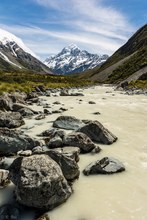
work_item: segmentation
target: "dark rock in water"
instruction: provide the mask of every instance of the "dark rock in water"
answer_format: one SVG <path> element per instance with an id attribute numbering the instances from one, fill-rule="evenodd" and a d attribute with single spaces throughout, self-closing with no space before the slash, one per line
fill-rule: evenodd
<path id="1" fill-rule="evenodd" d="M 3 169 L 8 170 L 10 166 L 13 162 L 15 159 L 15 157 L 3 157 L 1 158 L 0 159 L 0 169 Z"/>
<path id="2" fill-rule="evenodd" d="M 35 120 L 40 120 L 45 119 L 45 115 L 43 114 L 41 114 L 37 116 L 36 115 Z"/>
<path id="3" fill-rule="evenodd" d="M 75 160 L 69 157 L 64 154 L 60 153 L 59 151 L 51 150 L 46 153 L 52 158 L 52 159 L 58 163 L 61 168 L 62 171 L 64 176 L 67 180 L 74 180 L 78 178 L 80 173 L 79 168 Z"/>
<path id="4" fill-rule="evenodd" d="M 67 111 L 68 109 L 62 107 L 61 106 L 59 110 L 63 111 Z"/>
<path id="5" fill-rule="evenodd" d="M 11 111 L 12 109 L 13 103 L 11 98 L 6 94 L 4 94 L 4 95 L 0 97 L 0 110 L 5 111 L 6 110 L 7 111 Z"/>
<path id="6" fill-rule="evenodd" d="M 88 136 L 83 133 L 79 132 L 75 132 L 71 133 L 65 136 L 63 140 L 63 144 L 66 146 L 72 146 L 79 147 L 82 154 L 83 153 L 87 153 L 92 151 L 96 146 Z M 100 152 L 100 147 L 99 150 Z"/>
<path id="7" fill-rule="evenodd" d="M 56 114 L 61 113 L 62 113 L 62 110 L 52 110 L 52 114 L 53 112 L 55 114 L 56 112 Z"/>
<path id="8" fill-rule="evenodd" d="M 52 149 L 53 148 L 58 148 L 63 146 L 63 142 L 61 137 L 57 135 L 55 136 L 54 137 L 50 139 L 49 144 L 48 142 L 47 146 Z"/>
<path id="9" fill-rule="evenodd" d="M 77 93 L 79 92 L 75 93 L 71 93 L 70 96 L 84 96 L 84 94 L 82 93 Z"/>
<path id="10" fill-rule="evenodd" d="M 60 96 L 69 96 L 70 95 L 68 90 L 63 90 L 60 92 Z"/>
<path id="11" fill-rule="evenodd" d="M 43 136 L 51 138 L 50 139 L 56 136 L 62 137 L 61 138 L 62 140 L 66 133 L 65 132 L 65 131 L 54 128 L 51 129 L 43 131 L 41 134 L 37 135 L 39 136 Z"/>
<path id="12" fill-rule="evenodd" d="M 25 123 L 20 113 L 16 112 L 6 112 L 0 111 L 0 127 L 15 128 L 20 127 L 20 126 L 25 124 Z"/>
<path id="13" fill-rule="evenodd" d="M 34 112 L 30 109 L 25 107 L 18 110 L 18 112 L 24 117 L 29 117 L 34 115 Z"/>
<path id="14" fill-rule="evenodd" d="M 109 157 L 104 157 L 103 159 L 96 161 L 90 164 L 83 170 L 83 174 L 89 176 L 87 175 L 96 174 L 111 174 L 119 172 L 125 171 L 125 167 L 124 166 L 119 160 Z"/>
<path id="15" fill-rule="evenodd" d="M 20 211 L 15 205 L 11 204 L 6 204 L 0 207 L 0 220 L 19 220 L 20 218 Z"/>
<path id="16" fill-rule="evenodd" d="M 38 96 L 36 92 L 30 92 L 32 93 L 28 93 L 26 99 L 29 100 L 38 99 L 39 100 Z"/>
<path id="17" fill-rule="evenodd" d="M 27 135 L 26 135 L 19 131 L 12 130 L 6 129 L 1 129 L 0 127 L 0 154 L 5 156 L 6 155 L 13 155 L 17 153 L 18 151 L 23 150 L 30 150 L 34 148 L 35 147 L 40 145 L 40 142 L 38 140 L 34 139 Z"/>
<path id="18" fill-rule="evenodd" d="M 99 112 L 94 112 L 93 114 L 98 115 L 102 114 Z"/>
<path id="19" fill-rule="evenodd" d="M 114 135 L 99 122 L 97 121 L 94 121 L 90 122 L 77 130 L 79 132 L 85 133 L 86 135 L 90 137 L 91 140 L 99 143 L 106 144 L 111 144 L 117 140 L 117 137 Z"/>
<path id="20" fill-rule="evenodd" d="M 92 101 L 87 102 L 90 104 L 96 104 L 96 102 Z"/>
<path id="21" fill-rule="evenodd" d="M 58 105 L 62 104 L 58 101 L 54 101 L 56 102 L 53 102 L 53 104 Z"/>
<path id="22" fill-rule="evenodd" d="M 84 123 L 80 120 L 74 117 L 70 116 L 59 116 L 53 123 L 53 127 L 66 129 L 69 130 L 75 130 L 84 125 Z"/>
<path id="23" fill-rule="evenodd" d="M 7 170 L 0 169 L 0 188 L 3 188 L 7 186 L 10 182 L 9 178 L 8 177 L 9 171 Z"/>
<path id="24" fill-rule="evenodd" d="M 48 115 L 51 114 L 53 113 L 49 110 L 47 109 L 44 109 L 44 114 Z"/>
<path id="25" fill-rule="evenodd" d="M 47 210 L 52 209 L 58 205 L 62 204 L 64 202 L 68 199 L 72 192 L 71 188 L 68 184 L 62 173 L 61 169 L 58 164 L 47 155 L 33 155 L 29 157 L 20 157 L 15 160 L 9 169 L 9 175 L 11 180 L 16 186 L 15 192 L 17 201 L 21 204 L 25 205 L 25 206 L 37 208 L 43 210 Z"/>
<path id="26" fill-rule="evenodd" d="M 80 149 L 77 147 L 67 146 L 69 147 L 65 146 L 67 147 L 59 148 L 55 148 L 54 151 L 56 151 L 63 155 L 64 155 L 70 158 L 76 160 L 74 161 L 78 162 L 80 158 L 79 159 Z"/>

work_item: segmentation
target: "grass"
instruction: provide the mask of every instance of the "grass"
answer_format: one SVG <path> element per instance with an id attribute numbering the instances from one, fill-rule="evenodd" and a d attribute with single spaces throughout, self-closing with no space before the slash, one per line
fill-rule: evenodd
<path id="1" fill-rule="evenodd" d="M 147 89 L 147 80 L 137 80 L 135 81 L 131 81 L 129 84 L 129 88 L 143 89 Z"/>
<path id="2" fill-rule="evenodd" d="M 65 88 L 72 87 L 80 87 L 90 85 L 91 83 L 90 81 L 86 80 L 77 79 L 76 77 L 64 76 L 59 76 L 43 74 L 37 74 L 33 73 L 23 72 L 17 73 L 19 72 L 15 72 L 11 73 L 0 73 L 0 93 L 5 92 L 13 92 L 17 90 L 27 92 L 27 93 L 32 91 L 36 86 L 41 85 L 45 86 L 47 88 L 56 88 L 67 87 Z"/>

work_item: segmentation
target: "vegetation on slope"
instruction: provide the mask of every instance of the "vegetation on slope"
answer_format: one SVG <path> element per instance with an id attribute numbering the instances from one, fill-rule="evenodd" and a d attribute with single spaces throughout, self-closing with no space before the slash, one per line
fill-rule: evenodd
<path id="1" fill-rule="evenodd" d="M 91 83 L 87 80 L 80 80 L 75 77 L 63 76 L 58 76 L 46 74 L 38 74 L 26 72 L 13 72 L 9 73 L 0 73 L 0 91 L 1 93 L 5 91 L 10 92 L 17 90 L 28 92 L 32 91 L 36 85 L 43 85 L 47 88 L 52 88 L 71 87 L 76 87 L 88 85 Z"/>
<path id="2" fill-rule="evenodd" d="M 147 66 L 147 46 L 140 50 L 132 56 L 120 66 L 113 71 L 113 72 L 108 78 L 106 82 L 109 83 L 116 83 L 120 82 L 125 79 L 127 78 L 137 71 L 146 66 Z"/>

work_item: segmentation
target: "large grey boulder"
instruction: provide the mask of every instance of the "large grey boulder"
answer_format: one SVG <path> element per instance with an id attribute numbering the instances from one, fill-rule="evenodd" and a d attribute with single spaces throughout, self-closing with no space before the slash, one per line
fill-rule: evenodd
<path id="1" fill-rule="evenodd" d="M 76 159 L 73 159 L 67 155 L 63 154 L 62 152 L 60 153 L 59 151 L 51 150 L 46 153 L 52 158 L 52 159 L 58 163 L 61 168 L 62 171 L 64 176 L 66 179 L 71 181 L 76 179 L 78 178 L 80 173 L 78 165 L 75 160 Z"/>
<path id="2" fill-rule="evenodd" d="M 8 128 L 2 129 L 0 127 L 0 154 L 5 156 L 6 155 L 13 155 L 17 153 L 18 151 L 23 150 L 30 150 L 37 146 L 41 144 L 40 141 L 37 140 L 32 138 L 29 136 L 19 131 L 12 130 L 6 129 Z"/>
<path id="3" fill-rule="evenodd" d="M 58 148 L 63 146 L 63 142 L 61 137 L 57 135 L 55 137 L 51 138 L 49 142 L 47 144 L 48 147 L 52 149 L 53 148 Z"/>
<path id="4" fill-rule="evenodd" d="M 63 203 L 68 199 L 72 192 L 71 188 L 68 184 L 62 173 L 61 169 L 58 164 L 47 155 L 34 155 L 29 157 L 20 157 L 15 160 L 9 169 L 10 173 L 10 178 L 16 186 L 15 192 L 17 201 L 22 204 L 26 206 L 41 209 L 48 210 L 53 208 Z"/>
<path id="5" fill-rule="evenodd" d="M 55 148 L 54 151 L 56 151 L 63 155 L 64 155 L 70 158 L 76 160 L 74 161 L 78 162 L 80 158 L 79 159 L 80 149 L 81 148 L 69 146 L 67 147 L 68 146 L 61 148 Z"/>
<path id="6" fill-rule="evenodd" d="M 87 153 L 92 151 L 96 146 L 92 141 L 86 134 L 79 132 L 73 132 L 71 133 L 66 135 L 63 140 L 63 144 L 66 146 L 74 146 L 80 148 L 81 153 Z M 101 150 L 99 147 L 99 151 Z"/>
<path id="7" fill-rule="evenodd" d="M 5 111 L 11 111 L 12 109 L 13 104 L 12 99 L 7 95 L 9 94 L 5 94 L 1 96 L 0 99 L 0 110 Z"/>
<path id="8" fill-rule="evenodd" d="M 79 132 L 81 132 L 85 134 L 93 141 L 98 143 L 107 144 L 111 144 L 117 140 L 117 137 L 114 135 L 106 128 L 99 122 L 97 121 L 92 121 L 90 122 L 77 130 Z"/>
<path id="9" fill-rule="evenodd" d="M 20 127 L 20 126 L 25 124 L 25 123 L 20 113 L 16 112 L 6 112 L 0 111 L 0 127 L 15 128 Z"/>
<path id="10" fill-rule="evenodd" d="M 114 158 L 109 157 L 105 157 L 102 159 L 91 163 L 83 170 L 83 174 L 87 176 L 93 174 L 111 174 L 120 172 L 125 171 L 125 168 L 123 164 L 118 160 Z"/>
<path id="11" fill-rule="evenodd" d="M 53 123 L 53 127 L 60 128 L 68 130 L 75 130 L 84 125 L 84 123 L 80 120 L 74 117 L 70 116 L 59 116 Z"/>

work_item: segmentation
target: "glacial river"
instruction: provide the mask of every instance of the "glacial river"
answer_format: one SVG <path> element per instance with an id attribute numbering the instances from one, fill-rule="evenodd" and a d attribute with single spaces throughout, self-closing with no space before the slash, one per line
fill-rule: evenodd
<path id="1" fill-rule="evenodd" d="M 79 179 L 73 184 L 74 192 L 67 202 L 51 211 L 48 213 L 51 220 L 147 220 L 147 96 L 141 95 L 136 95 L 130 96 L 114 90 L 110 87 L 98 87 L 89 88 L 84 90 L 85 96 L 81 97 L 42 97 L 45 103 L 49 103 L 55 109 L 59 109 L 58 105 L 51 104 L 56 101 L 60 101 L 63 105 L 63 107 L 68 108 L 68 111 L 64 112 L 63 115 L 75 116 L 80 119 L 90 119 L 99 121 L 113 133 L 118 137 L 118 141 L 111 145 L 99 145 L 103 150 L 98 154 L 87 154 L 81 155 L 79 164 L 81 172 Z M 86 177 L 82 174 L 82 170 L 91 162 L 102 158 L 105 156 L 110 156 L 118 159 L 123 162 L 126 168 L 126 171 L 122 173 L 111 175 L 96 175 Z M 28 127 L 27 133 L 34 136 L 44 130 L 48 129 L 52 124 L 51 122 L 57 118 L 60 114 L 53 114 L 40 121 L 30 120 L 26 120 L 26 125 L 23 127 Z M 10 197 L 11 197 L 13 186 L 11 186 L 1 192 L 1 203 L 3 203 Z M 42 107 L 34 106 L 32 107 L 36 110 L 42 110 Z M 88 101 L 95 101 L 97 104 L 88 104 Z M 92 114 L 95 112 L 100 112 L 100 115 Z M 31 216 L 26 219 L 23 220 L 31 220 Z"/>

